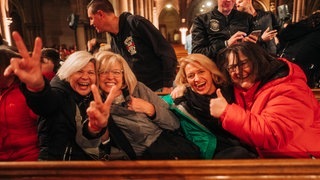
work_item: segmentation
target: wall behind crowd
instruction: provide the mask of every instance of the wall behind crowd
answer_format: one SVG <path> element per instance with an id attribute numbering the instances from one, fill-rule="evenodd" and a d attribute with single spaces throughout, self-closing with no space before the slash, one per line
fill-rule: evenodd
<path id="1" fill-rule="evenodd" d="M 4 38 L 4 27 L 9 21 L 13 21 L 10 25 L 10 31 L 16 30 L 22 35 L 29 49 L 32 49 L 35 36 L 42 37 L 45 47 L 58 47 L 63 44 L 69 47 L 75 47 L 78 49 L 86 49 L 86 41 L 94 37 L 107 39 L 107 34 L 97 34 L 93 28 L 89 26 L 87 17 L 86 6 L 90 0 L 17 0 L 1 0 L 0 6 L 2 12 L 0 16 L 2 20 L 5 15 L 13 19 L 3 20 L 1 22 L 1 33 Z M 190 27 L 192 20 L 196 14 L 197 6 L 206 0 L 190 0 L 186 1 L 182 0 L 147 0 L 141 1 L 129 0 L 125 1 L 111 0 L 115 7 L 117 15 L 123 11 L 127 11 L 144 16 L 152 22 L 158 27 L 163 13 L 166 3 L 171 3 L 177 13 L 178 22 L 176 23 L 179 27 L 182 26 Z M 319 8 L 320 4 L 320 0 L 254 0 L 254 2 L 267 10 L 275 9 L 279 5 L 284 4 L 288 4 L 291 11 L 297 11 L 297 14 L 306 16 L 310 13 Z M 79 15 L 79 20 L 76 28 L 73 29 L 69 27 L 70 17 L 71 14 L 75 14 Z M 8 4 L 8 11 L 6 11 L 6 1 Z M 182 21 L 184 18 L 184 24 Z"/>

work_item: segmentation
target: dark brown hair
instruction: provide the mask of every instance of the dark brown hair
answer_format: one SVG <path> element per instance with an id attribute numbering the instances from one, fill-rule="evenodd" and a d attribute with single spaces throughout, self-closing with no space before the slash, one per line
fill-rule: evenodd
<path id="1" fill-rule="evenodd" d="M 283 64 L 283 62 L 278 60 L 263 49 L 260 45 L 249 42 L 242 42 L 230 46 L 224 49 L 219 52 L 217 58 L 217 62 L 218 66 L 223 74 L 230 80 L 230 77 L 226 67 L 228 66 L 228 58 L 230 54 L 234 54 L 233 64 L 238 65 L 240 60 L 239 58 L 239 54 L 241 53 L 246 57 L 247 57 L 248 64 L 251 69 L 251 75 L 255 75 L 255 81 L 258 81 L 263 79 L 270 75 L 270 73 L 274 71 L 275 67 L 278 67 Z M 242 72 L 241 67 L 240 68 L 239 72 Z"/>
<path id="2" fill-rule="evenodd" d="M 92 0 L 87 6 L 87 8 L 88 10 L 91 6 L 91 12 L 92 14 L 96 14 L 98 10 L 100 10 L 107 13 L 114 13 L 114 9 L 112 4 L 107 0 Z"/>

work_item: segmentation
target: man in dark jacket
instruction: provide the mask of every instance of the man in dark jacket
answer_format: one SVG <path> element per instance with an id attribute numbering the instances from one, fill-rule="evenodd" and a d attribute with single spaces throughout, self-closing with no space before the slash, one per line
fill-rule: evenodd
<path id="1" fill-rule="evenodd" d="M 235 0 L 218 0 L 218 5 L 213 11 L 200 15 L 196 17 L 193 24 L 192 37 L 192 53 L 200 53 L 205 55 L 215 61 L 216 56 L 219 50 L 236 43 L 239 41 L 250 41 L 255 43 L 258 39 L 249 35 L 253 28 L 252 16 L 246 13 L 238 11 L 234 9 Z"/>
<path id="2" fill-rule="evenodd" d="M 140 16 L 130 14 L 126 12 L 121 14 L 119 17 L 114 14 L 114 9 L 111 3 L 106 0 L 93 0 L 88 5 L 88 16 L 90 20 L 90 24 L 94 26 L 98 33 L 105 32 L 109 32 L 112 38 L 111 43 L 111 48 L 113 52 L 120 54 L 125 58 L 135 74 L 138 80 L 142 82 L 155 92 L 160 90 L 165 93 L 171 93 L 176 70 L 177 62 L 176 56 L 173 48 L 162 35 L 161 32 L 146 19 Z"/>

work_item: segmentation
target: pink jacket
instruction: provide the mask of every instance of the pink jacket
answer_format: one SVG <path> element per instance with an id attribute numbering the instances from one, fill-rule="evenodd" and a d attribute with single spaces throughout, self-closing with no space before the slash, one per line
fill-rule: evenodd
<path id="1" fill-rule="evenodd" d="M 14 84 L 13 86 L 1 93 L 0 100 L 0 161 L 34 161 L 38 160 L 39 149 L 38 145 L 37 126 L 37 115 L 33 113 L 26 103 L 26 99 L 21 92 L 18 84 Z"/>
<path id="2" fill-rule="evenodd" d="M 233 134 L 246 143 L 256 148 L 261 157 L 284 158 L 292 157 L 301 158 L 306 158 L 315 157 L 320 158 L 320 109 L 319 103 L 306 83 L 306 78 L 303 71 L 296 65 L 283 59 L 288 65 L 290 70 L 288 75 L 284 77 L 270 81 L 256 92 L 257 84 L 246 92 L 238 88 L 235 88 L 236 103 L 229 104 L 221 117 L 222 124 L 225 129 Z"/>

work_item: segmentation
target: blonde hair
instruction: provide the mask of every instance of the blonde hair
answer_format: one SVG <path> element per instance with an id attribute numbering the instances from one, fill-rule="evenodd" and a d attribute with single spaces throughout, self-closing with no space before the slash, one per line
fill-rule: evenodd
<path id="1" fill-rule="evenodd" d="M 97 60 L 97 68 L 98 74 L 111 70 L 115 63 L 119 63 L 121 65 L 123 72 L 124 82 L 125 84 L 123 85 L 128 87 L 129 94 L 133 95 L 132 94 L 137 84 L 137 80 L 135 75 L 134 74 L 126 61 L 121 55 L 108 51 L 100 51 L 96 53 L 95 56 Z M 98 77 L 98 85 L 99 83 L 99 75 Z"/>
<path id="2" fill-rule="evenodd" d="M 211 59 L 206 56 L 202 54 L 191 54 L 187 56 L 180 58 L 179 62 L 180 66 L 180 67 L 175 79 L 175 84 L 178 86 L 188 86 L 187 78 L 185 72 L 185 67 L 189 64 L 191 64 L 197 66 L 201 66 L 206 69 L 210 72 L 213 80 L 216 85 L 221 85 L 226 82 L 226 78 L 224 76 L 219 70 L 216 65 Z"/>
<path id="3" fill-rule="evenodd" d="M 71 75 L 85 67 L 89 62 L 93 62 L 94 66 L 96 61 L 93 55 L 86 51 L 76 51 L 69 56 L 61 66 L 58 71 L 57 74 L 60 79 L 68 81 L 68 80 Z"/>

